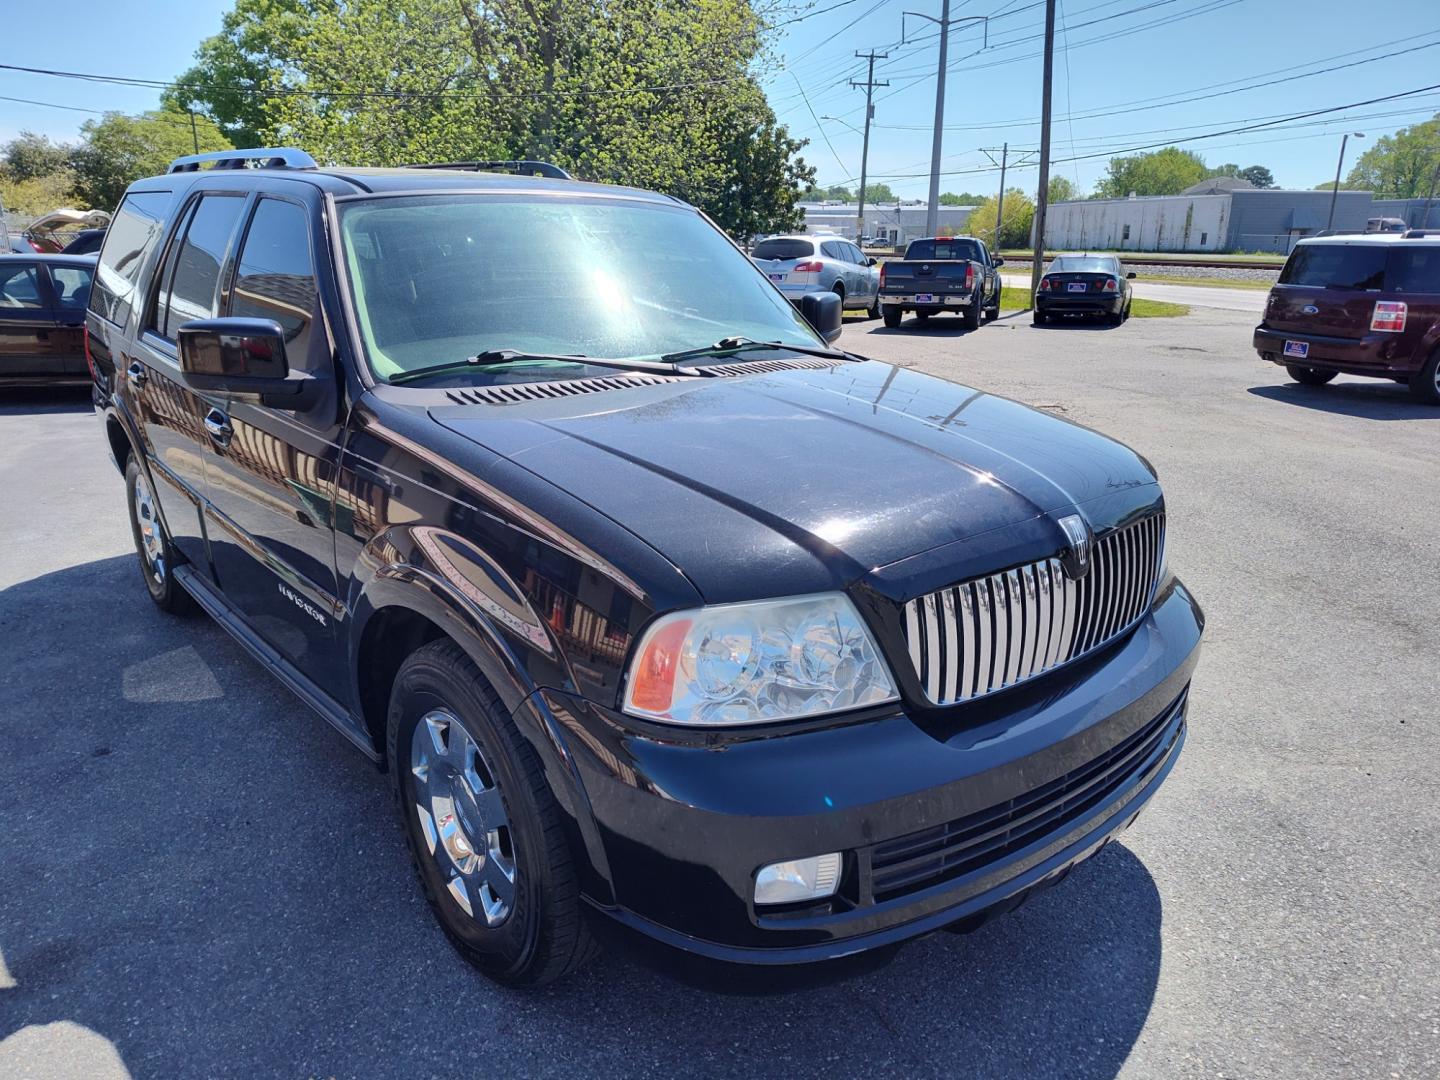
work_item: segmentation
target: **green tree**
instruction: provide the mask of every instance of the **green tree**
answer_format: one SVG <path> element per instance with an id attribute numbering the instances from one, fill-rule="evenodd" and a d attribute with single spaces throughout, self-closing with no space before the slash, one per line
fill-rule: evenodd
<path id="1" fill-rule="evenodd" d="M 1256 188 L 1267 189 L 1273 189 L 1277 187 L 1272 172 L 1266 167 L 1259 165 L 1252 165 L 1238 171 L 1235 175 L 1252 183 Z"/>
<path id="2" fill-rule="evenodd" d="M 8 178 L 17 183 L 68 171 L 73 147 L 53 142 L 46 136 L 23 130 L 5 145 L 0 154 L 0 164 Z"/>
<path id="3" fill-rule="evenodd" d="M 965 227 L 966 233 L 977 237 L 998 248 L 1025 247 L 1028 243 L 1035 210 L 1034 202 L 1019 188 L 1010 188 L 1005 191 L 1004 216 L 997 243 L 996 232 L 997 198 L 992 196 L 983 200 L 969 218 Z"/>
<path id="4" fill-rule="evenodd" d="M 1380 198 L 1413 198 L 1427 195 L 1440 162 L 1440 113 L 1430 120 L 1396 131 L 1394 135 L 1381 137 L 1361 155 L 1348 175 L 1342 189 L 1372 190 Z M 1325 191 L 1333 187 L 1333 183 L 1324 186 Z"/>
<path id="5" fill-rule="evenodd" d="M 987 196 L 967 192 L 959 193 L 943 192 L 939 197 L 940 205 L 977 206 L 984 202 Z"/>
<path id="6" fill-rule="evenodd" d="M 218 36 L 202 44 L 180 90 L 230 133 L 303 146 L 320 160 L 375 165 L 454 159 L 537 158 L 557 163 L 588 179 L 656 188 L 696 204 L 739 235 L 758 220 L 761 232 L 790 228 L 799 220 L 795 203 L 815 175 L 798 154 L 804 144 L 779 125 L 754 75 L 767 58 L 767 9 L 741 0 L 401 0 L 238 0 Z M 267 93 L 236 95 L 234 85 L 260 85 Z"/>
<path id="7" fill-rule="evenodd" d="M 89 207 L 85 200 L 76 198 L 73 189 L 73 174 L 64 170 L 22 180 L 14 179 L 6 173 L 0 173 L 0 204 L 12 212 L 30 217 L 36 217 L 62 207 L 85 209 Z"/>
<path id="8" fill-rule="evenodd" d="M 81 128 L 83 141 L 73 154 L 76 194 L 93 206 L 106 209 L 115 207 L 129 184 L 137 178 L 163 173 L 174 158 L 193 153 L 191 117 L 183 112 L 160 110 L 133 116 L 111 111 L 98 121 L 87 121 Z M 229 149 L 231 144 L 211 121 L 202 117 L 196 119 L 194 131 L 201 152 Z"/>
<path id="9" fill-rule="evenodd" d="M 1080 198 L 1078 187 L 1074 182 L 1063 176 L 1051 176 L 1048 182 L 1047 193 L 1047 202 L 1052 203 L 1073 201 Z"/>
<path id="10" fill-rule="evenodd" d="M 1102 198 L 1124 198 L 1133 192 L 1138 195 L 1159 195 L 1178 194 L 1186 188 L 1207 179 L 1211 174 L 1200 155 L 1171 146 L 1154 152 L 1110 159 L 1106 172 L 1097 185 L 1096 196 Z"/>
<path id="11" fill-rule="evenodd" d="M 866 203 L 871 205 L 883 203 L 896 203 L 896 196 L 888 184 L 880 183 L 878 184 L 867 184 L 865 190 L 865 197 Z"/>

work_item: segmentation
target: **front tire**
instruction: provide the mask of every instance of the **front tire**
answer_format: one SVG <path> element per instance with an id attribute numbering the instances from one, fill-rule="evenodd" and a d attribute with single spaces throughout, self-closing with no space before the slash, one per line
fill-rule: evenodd
<path id="1" fill-rule="evenodd" d="M 1286 365 L 1286 370 L 1296 382 L 1309 386 L 1319 386 L 1327 384 L 1335 378 L 1337 373 L 1333 371 L 1329 371 L 1298 365 Z"/>
<path id="2" fill-rule="evenodd" d="M 903 315 L 902 309 L 897 305 L 882 305 L 884 325 L 888 328 L 898 328 L 901 323 Z"/>
<path id="3" fill-rule="evenodd" d="M 171 614 L 188 614 L 196 609 L 195 601 L 175 579 L 174 569 L 177 564 L 177 555 L 166 534 L 150 482 L 141 468 L 137 458 L 133 453 L 126 461 L 125 480 L 130 521 L 141 572 L 151 599 L 162 610 Z"/>
<path id="4" fill-rule="evenodd" d="M 520 735 L 503 704 L 473 662 L 454 642 L 443 638 L 419 649 L 402 663 L 393 686 L 387 721 L 387 747 L 393 784 L 417 876 L 439 925 L 459 954 L 492 980 L 514 987 L 536 987 L 555 981 L 582 966 L 597 950 L 584 919 L 578 874 L 564 834 L 563 817 L 533 747 Z"/>
<path id="5" fill-rule="evenodd" d="M 1440 405 L 1440 349 L 1437 349 L 1409 382 L 1410 393 L 1418 401 L 1425 404 Z"/>
<path id="6" fill-rule="evenodd" d="M 881 306 L 878 295 L 867 310 L 866 308 L 866 315 L 867 319 L 873 320 L 881 317 Z"/>

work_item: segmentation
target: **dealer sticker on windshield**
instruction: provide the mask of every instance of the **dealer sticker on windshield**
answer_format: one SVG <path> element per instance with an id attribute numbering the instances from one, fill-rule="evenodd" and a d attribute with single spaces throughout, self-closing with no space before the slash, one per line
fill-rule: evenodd
<path id="1" fill-rule="evenodd" d="M 1301 358 L 1306 358 L 1308 355 L 1308 342 L 1292 340 L 1285 340 L 1283 351 L 1285 356 Z"/>

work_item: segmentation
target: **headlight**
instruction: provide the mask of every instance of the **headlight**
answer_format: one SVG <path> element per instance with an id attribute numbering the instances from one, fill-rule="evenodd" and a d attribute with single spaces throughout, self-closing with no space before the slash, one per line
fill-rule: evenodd
<path id="1" fill-rule="evenodd" d="M 712 726 L 762 723 L 820 714 L 895 700 L 897 696 L 891 676 L 874 642 L 850 600 L 842 594 L 819 595 L 711 607 L 669 614 L 656 620 L 644 634 L 628 674 L 624 699 L 626 713 L 678 724 Z"/>

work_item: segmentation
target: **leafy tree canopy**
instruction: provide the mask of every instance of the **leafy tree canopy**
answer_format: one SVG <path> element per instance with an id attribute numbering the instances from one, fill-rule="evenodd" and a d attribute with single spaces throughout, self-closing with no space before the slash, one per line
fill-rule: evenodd
<path id="1" fill-rule="evenodd" d="M 1010 188 L 1005 191 L 1004 216 L 997 241 L 996 233 L 997 197 L 991 196 L 983 200 L 967 221 L 965 229 L 967 234 L 977 237 L 998 248 L 1024 247 L 1028 244 L 1035 211 L 1034 201 L 1018 188 Z"/>
<path id="2" fill-rule="evenodd" d="M 944 192 L 939 197 L 940 205 L 980 206 L 989 196 L 964 192 L 960 193 Z"/>
<path id="3" fill-rule="evenodd" d="M 28 181 L 66 171 L 69 167 L 73 147 L 52 142 L 48 137 L 22 130 L 19 135 L 6 144 L 0 154 L 0 166 L 8 178 L 16 182 Z"/>
<path id="4" fill-rule="evenodd" d="M 897 197 L 887 183 L 866 184 L 865 195 L 867 204 L 886 203 L 892 203 L 897 201 Z"/>
<path id="5" fill-rule="evenodd" d="M 217 35 L 200 44 L 195 63 L 169 97 L 170 105 L 193 104 L 213 119 L 221 132 L 253 145 L 293 142 L 322 160 L 360 165 L 394 165 L 411 161 L 530 158 L 552 161 L 585 178 L 662 190 L 702 207 L 737 236 L 799 227 L 798 197 L 813 183 L 814 172 L 798 154 L 805 144 L 779 125 L 753 73 L 767 55 L 766 8 L 739 0 L 452 0 L 238 0 Z"/>
<path id="6" fill-rule="evenodd" d="M 1413 198 L 1427 195 L 1440 162 L 1440 113 L 1430 120 L 1396 131 L 1394 135 L 1382 136 L 1361 154 L 1342 185 L 1342 189 L 1372 190 L 1380 198 Z M 1334 187 L 1333 182 L 1322 186 L 1326 191 Z"/>
<path id="7" fill-rule="evenodd" d="M 1097 185 L 1096 198 L 1123 198 L 1132 193 L 1143 196 L 1178 194 L 1186 188 L 1206 179 L 1212 174 L 1198 154 L 1175 147 L 1167 147 L 1157 151 L 1110 159 L 1106 172 Z"/>
<path id="8" fill-rule="evenodd" d="M 197 116 L 192 136 L 191 117 L 184 112 L 163 109 L 134 116 L 114 112 L 106 113 L 99 121 L 87 121 L 81 128 L 83 140 L 72 156 L 76 194 L 93 206 L 112 210 L 119 202 L 126 188 L 134 179 L 163 173 L 174 158 L 192 153 L 197 139 L 200 152 L 229 149 L 232 145 L 208 118 Z"/>
<path id="9" fill-rule="evenodd" d="M 1049 178 L 1047 190 L 1047 203 L 1073 201 L 1080 198 L 1078 186 L 1067 177 L 1056 175 Z"/>

